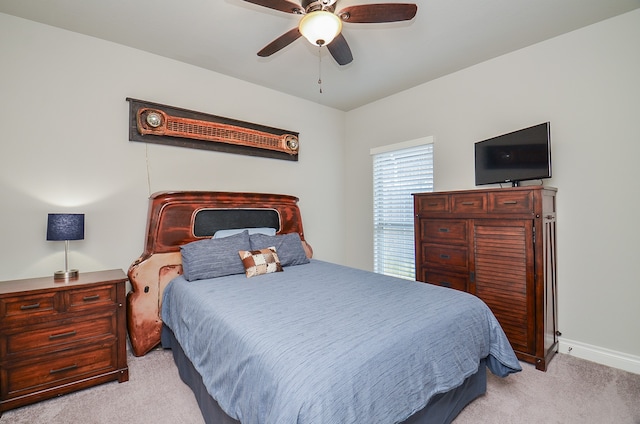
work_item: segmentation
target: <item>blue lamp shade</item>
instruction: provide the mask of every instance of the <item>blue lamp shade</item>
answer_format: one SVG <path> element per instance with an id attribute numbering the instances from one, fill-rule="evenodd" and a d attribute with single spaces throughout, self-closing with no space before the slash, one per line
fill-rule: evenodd
<path id="1" fill-rule="evenodd" d="M 84 214 L 48 214 L 47 233 L 47 240 L 54 241 L 83 240 L 84 238 Z"/>

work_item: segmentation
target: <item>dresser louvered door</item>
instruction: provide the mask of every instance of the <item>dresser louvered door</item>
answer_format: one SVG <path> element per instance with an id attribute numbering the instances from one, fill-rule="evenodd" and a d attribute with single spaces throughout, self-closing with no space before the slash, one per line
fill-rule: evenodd
<path id="1" fill-rule="evenodd" d="M 503 328 L 514 349 L 523 352 L 535 354 L 534 323 L 532 318 L 535 314 L 534 277 L 533 220 L 474 220 L 473 231 L 474 254 L 473 265 L 475 276 L 475 294 L 483 300 L 491 309 Z"/>

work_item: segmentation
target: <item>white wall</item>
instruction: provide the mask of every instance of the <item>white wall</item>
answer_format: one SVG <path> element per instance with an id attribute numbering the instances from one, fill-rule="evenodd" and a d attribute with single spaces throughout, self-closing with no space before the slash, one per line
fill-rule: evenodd
<path id="1" fill-rule="evenodd" d="M 318 258 L 338 262 L 344 259 L 340 241 L 343 231 L 342 176 L 344 113 L 202 69 L 104 41 L 13 17 L 0 13 L 0 159 L 0 193 L 2 216 L 0 220 L 0 280 L 46 276 L 64 267 L 64 243 L 45 241 L 47 212 L 81 212 L 86 214 L 85 241 L 70 242 L 70 265 L 84 271 L 112 268 L 126 268 L 142 253 L 149 192 L 165 190 L 203 190 L 264 192 L 290 194 L 299 197 L 306 235 Z M 300 132 L 300 161 L 294 162 L 128 141 L 128 97 L 136 98 L 231 118 Z M 147 160 L 150 172 L 150 191 L 147 180 Z"/>
<path id="2" fill-rule="evenodd" d="M 640 276 L 636 262 L 640 256 L 639 234 L 640 196 L 640 108 L 640 9 L 632 12 L 466 69 L 347 113 L 345 199 L 349 199 L 346 220 L 346 251 L 348 264 L 372 270 L 372 197 L 370 148 L 426 136 L 435 137 L 435 190 L 474 189 L 473 142 L 545 121 L 551 121 L 553 177 L 544 184 L 558 187 L 558 196 L 559 326 L 568 349 L 572 340 L 588 348 L 613 351 L 640 360 Z"/>
<path id="3" fill-rule="evenodd" d="M 83 271 L 127 267 L 142 252 L 149 191 L 187 189 L 274 192 L 299 196 L 307 236 L 318 258 L 372 269 L 372 197 L 370 148 L 427 136 L 436 138 L 436 190 L 473 189 L 473 141 L 549 120 L 552 124 L 554 177 L 545 184 L 558 187 L 559 322 L 567 345 L 631 356 L 633 361 L 640 356 L 640 278 L 634 266 L 640 252 L 636 241 L 640 171 L 636 164 L 640 151 L 640 120 L 638 116 L 640 61 L 640 11 L 636 11 L 490 61 L 371 104 L 346 114 L 222 75 L 107 42 L 0 14 L 0 193 L 2 216 L 0 220 L 0 280 L 49 275 L 63 265 L 63 244 L 45 241 L 46 213 L 65 211 L 86 213 L 86 240 L 71 243 L 71 265 Z M 128 141 L 128 105 L 126 96 L 300 132 L 301 148 L 299 163 L 140 143 Z M 151 188 L 147 188 L 147 161 L 150 169 Z"/>

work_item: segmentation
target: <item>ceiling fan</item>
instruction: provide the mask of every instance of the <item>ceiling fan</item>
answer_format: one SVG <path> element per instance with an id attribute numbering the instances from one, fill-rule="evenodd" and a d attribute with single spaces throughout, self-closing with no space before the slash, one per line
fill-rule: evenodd
<path id="1" fill-rule="evenodd" d="M 313 44 L 319 46 L 327 46 L 330 53 L 339 65 L 345 65 L 353 61 L 353 57 L 349 46 L 341 31 L 343 22 L 350 23 L 379 23 L 411 20 L 416 14 L 418 5 L 406 3 L 391 3 L 369 4 L 349 6 L 335 13 L 336 4 L 339 0 L 301 0 L 300 4 L 287 0 L 244 0 L 250 3 L 292 14 L 303 15 L 297 27 L 290 30 L 274 40 L 258 52 L 258 56 L 267 57 L 277 52 L 302 36 L 306 38 Z"/>

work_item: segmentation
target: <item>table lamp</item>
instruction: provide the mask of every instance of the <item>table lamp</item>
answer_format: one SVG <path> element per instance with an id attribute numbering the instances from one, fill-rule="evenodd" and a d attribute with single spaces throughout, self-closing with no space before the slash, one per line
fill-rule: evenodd
<path id="1" fill-rule="evenodd" d="M 70 240 L 84 240 L 84 214 L 48 214 L 47 233 L 47 240 L 52 241 L 65 241 L 65 267 L 63 271 L 56 271 L 54 274 L 54 279 L 73 279 L 78 277 L 78 269 L 69 270 L 68 263 L 68 249 Z"/>

